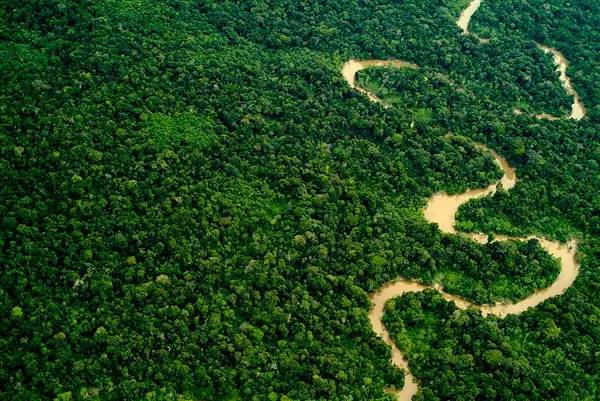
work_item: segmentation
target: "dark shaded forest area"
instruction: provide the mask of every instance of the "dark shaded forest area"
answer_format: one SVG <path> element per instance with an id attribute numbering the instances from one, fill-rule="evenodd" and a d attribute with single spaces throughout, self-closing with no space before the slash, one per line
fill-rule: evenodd
<path id="1" fill-rule="evenodd" d="M 437 190 L 457 193 L 496 181 L 501 173 L 491 157 L 472 146 L 477 140 L 506 157 L 519 173 L 516 188 L 462 206 L 458 223 L 461 230 L 580 239 L 581 274 L 568 292 L 524 313 L 501 320 L 471 311 L 458 311 L 434 292 L 407 295 L 390 302 L 384 321 L 411 364 L 422 389 L 418 400 L 594 400 L 600 398 L 600 195 L 600 65 L 600 3 L 592 0 L 537 0 L 485 1 L 471 23 L 473 32 L 491 39 L 487 46 L 462 33 L 454 22 L 467 2 L 460 0 L 283 0 L 253 1 L 167 0 L 3 0 L 0 15 L 0 400 L 392 400 L 383 388 L 403 383 L 403 374 L 389 363 L 390 350 L 372 331 L 367 317 L 370 293 L 397 276 L 435 283 L 477 303 L 521 298 L 555 279 L 559 266 L 535 241 L 477 244 L 463 236 L 443 234 L 423 218 L 422 207 Z M 419 64 L 421 71 L 374 69 L 359 72 L 358 80 L 393 103 L 387 110 L 348 87 L 339 71 L 350 58 L 404 59 Z M 536 48 L 536 41 L 560 49 L 570 62 L 569 74 L 588 111 L 585 120 L 541 121 L 532 113 L 568 114 L 571 99 L 560 85 L 551 57 Z M 527 112 L 516 116 L 515 106 Z"/>

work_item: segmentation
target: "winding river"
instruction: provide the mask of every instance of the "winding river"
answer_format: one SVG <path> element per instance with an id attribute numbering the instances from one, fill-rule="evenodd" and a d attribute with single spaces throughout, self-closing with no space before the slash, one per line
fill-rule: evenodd
<path id="1" fill-rule="evenodd" d="M 405 68 L 416 69 L 420 68 L 415 64 L 401 60 L 356 60 L 352 59 L 345 63 L 342 68 L 342 74 L 344 78 L 350 86 L 352 88 L 361 93 L 366 95 L 371 101 L 379 103 L 385 108 L 389 108 L 391 105 L 385 102 L 378 97 L 376 95 L 357 85 L 355 79 L 358 72 L 365 69 L 373 67 L 382 67 Z"/>
<path id="2" fill-rule="evenodd" d="M 568 65 L 568 61 L 561 52 L 554 48 L 538 43 L 537 47 L 544 52 L 553 56 L 553 61 L 559 73 L 559 79 L 568 94 L 573 97 L 572 110 L 568 118 L 576 120 L 580 120 L 585 117 L 586 111 L 585 107 L 582 102 L 579 95 L 573 87 L 570 79 L 566 73 Z M 489 43 L 490 39 L 483 39 L 475 34 L 471 33 L 468 29 L 472 16 L 480 7 L 482 0 L 472 0 L 468 6 L 464 9 L 457 20 L 457 24 L 461 29 L 465 35 L 471 35 L 475 37 L 482 43 Z M 561 117 L 557 117 L 547 113 L 535 114 L 535 118 L 553 121 L 561 119 Z M 523 114 L 519 109 L 515 109 L 515 114 Z"/>
<path id="3" fill-rule="evenodd" d="M 551 54 L 553 57 L 554 63 L 557 67 L 557 71 L 560 73 L 559 78 L 563 86 L 568 94 L 573 97 L 572 110 L 569 119 L 581 120 L 586 114 L 586 110 L 584 105 L 581 100 L 579 95 L 573 87 L 570 79 L 566 72 L 568 65 L 568 61 L 562 53 L 556 49 L 541 44 L 537 44 L 538 48 L 547 53 Z M 536 117 L 554 120 L 558 118 L 551 116 L 547 114 L 540 114 Z"/>
<path id="4" fill-rule="evenodd" d="M 400 389 L 387 389 L 400 401 L 409 401 L 418 392 L 418 382 L 411 372 L 408 361 L 396 345 L 382 322 L 386 301 L 410 292 L 419 292 L 429 289 L 437 290 L 447 302 L 452 302 L 460 309 L 475 308 L 485 316 L 492 315 L 502 318 L 512 314 L 519 314 L 553 297 L 563 294 L 575 281 L 579 272 L 579 264 L 576 259 L 577 247 L 576 239 L 564 244 L 535 236 L 523 237 L 515 237 L 496 235 L 494 241 L 525 241 L 536 238 L 542 248 L 560 261 L 560 272 L 555 281 L 548 287 L 537 291 L 520 301 L 491 304 L 475 304 L 461 297 L 447 293 L 439 283 L 429 286 L 417 281 L 400 278 L 386 284 L 370 296 L 372 303 L 369 318 L 373 331 L 391 347 L 391 363 L 405 372 L 405 385 Z M 459 233 L 454 229 L 456 214 L 460 206 L 470 200 L 494 194 L 500 186 L 507 191 L 515 186 L 517 179 L 516 172 L 507 160 L 482 144 L 475 144 L 481 151 L 490 152 L 503 172 L 500 180 L 484 188 L 473 189 L 457 195 L 449 195 L 445 193 L 434 194 L 428 201 L 424 210 L 424 216 L 427 221 L 437 224 L 441 231 L 448 234 L 463 235 L 481 244 L 488 243 L 488 236 L 480 233 Z M 366 89 L 358 85 L 355 78 L 358 71 L 373 67 L 386 67 L 419 69 L 416 64 L 401 60 L 350 60 L 342 66 L 342 75 L 350 87 L 386 108 L 391 106 Z M 567 62 L 563 55 L 555 49 L 538 45 L 544 51 L 552 54 L 559 71 L 561 81 L 566 90 L 574 99 L 570 118 L 578 120 L 585 116 L 585 109 L 577 93 L 573 88 L 566 73 Z M 470 18 L 481 4 L 481 0 L 473 0 L 459 18 L 458 24 L 467 35 Z M 536 117 L 554 120 L 559 118 L 545 114 Z"/>
<path id="5" fill-rule="evenodd" d="M 392 349 L 391 362 L 405 372 L 405 386 L 401 389 L 390 389 L 399 401 L 410 401 L 418 390 L 418 383 L 410 371 L 408 362 L 391 338 L 382 322 L 386 301 L 410 292 L 419 292 L 429 289 L 437 290 L 446 301 L 455 303 L 458 309 L 476 308 L 485 316 L 492 315 L 502 318 L 512 314 L 519 314 L 551 298 L 562 294 L 573 284 L 579 273 L 579 264 L 576 259 L 577 243 L 574 239 L 565 244 L 534 236 L 524 237 L 496 236 L 494 241 L 524 241 L 536 238 L 542 248 L 560 261 L 560 273 L 554 282 L 548 287 L 537 291 L 522 300 L 513 303 L 475 304 L 461 297 L 447 293 L 440 284 L 429 286 L 416 281 L 399 278 L 385 285 L 371 295 L 372 307 L 368 315 L 373 329 Z M 424 216 L 429 222 L 437 224 L 442 232 L 450 234 L 458 234 L 454 227 L 456 213 L 461 205 L 473 199 L 490 195 L 496 192 L 499 183 L 506 190 L 514 187 L 516 180 L 515 170 L 505 159 L 483 145 L 477 143 L 477 147 L 492 154 L 504 173 L 501 179 L 485 188 L 470 190 L 458 195 L 436 194 L 430 198 L 424 210 Z M 482 244 L 488 243 L 488 237 L 483 234 L 473 233 L 463 234 Z"/>

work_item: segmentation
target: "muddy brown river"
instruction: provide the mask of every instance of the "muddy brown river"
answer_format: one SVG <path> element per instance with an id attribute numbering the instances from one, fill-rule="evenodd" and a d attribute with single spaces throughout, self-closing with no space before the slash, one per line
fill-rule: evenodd
<path id="1" fill-rule="evenodd" d="M 416 281 L 399 278 L 384 285 L 370 296 L 372 305 L 368 316 L 374 332 L 387 344 L 391 347 L 391 363 L 405 372 L 405 385 L 400 389 L 394 388 L 386 389 L 400 401 L 409 401 L 419 390 L 418 382 L 411 372 L 409 363 L 404 355 L 396 345 L 382 322 L 386 303 L 391 299 L 410 292 L 419 292 L 429 289 L 437 290 L 447 302 L 452 302 L 460 309 L 473 308 L 478 310 L 485 316 L 492 315 L 502 318 L 512 314 L 519 314 L 551 298 L 562 295 L 575 281 L 579 273 L 580 267 L 576 257 L 578 243 L 573 239 L 566 244 L 534 236 L 522 237 L 515 237 L 496 235 L 493 241 L 525 241 L 536 238 L 542 248 L 560 262 L 560 272 L 557 278 L 549 287 L 541 289 L 520 301 L 478 305 L 456 295 L 447 293 L 439 283 L 430 286 Z M 482 144 L 475 144 L 481 151 L 490 153 L 504 174 L 500 180 L 484 188 L 472 189 L 456 195 L 441 193 L 434 194 L 428 201 L 423 211 L 424 218 L 431 223 L 436 223 L 441 231 L 448 234 L 463 235 L 481 244 L 488 243 L 488 236 L 480 233 L 458 233 L 454 227 L 457 211 L 461 205 L 473 199 L 493 195 L 500 187 L 508 191 L 515 186 L 517 181 L 516 171 L 506 159 Z M 392 106 L 356 83 L 356 74 L 363 69 L 374 67 L 385 67 L 419 69 L 418 65 L 402 60 L 350 60 L 342 66 L 342 75 L 350 87 L 365 95 L 372 101 L 380 104 L 386 108 Z M 579 120 L 585 116 L 586 110 L 578 94 L 573 87 L 567 73 L 568 61 L 558 50 L 538 43 L 541 50 L 552 55 L 562 84 L 568 94 L 573 97 L 572 112 L 567 118 Z M 468 29 L 471 18 L 481 4 L 481 0 L 473 0 L 461 14 L 457 23 L 465 35 L 472 35 Z M 556 120 L 561 118 L 544 113 L 534 116 L 539 119 Z M 489 39 L 477 38 L 483 43 L 488 43 Z M 515 109 L 515 114 L 522 114 L 521 110 Z"/>
<path id="2" fill-rule="evenodd" d="M 478 305 L 458 296 L 445 292 L 440 284 L 429 286 L 416 281 L 399 278 L 387 284 L 371 295 L 372 307 L 369 313 L 369 319 L 375 333 L 381 337 L 392 349 L 392 363 L 405 372 L 405 386 L 401 389 L 389 389 L 391 393 L 395 394 L 398 400 L 403 401 L 411 400 L 418 390 L 418 382 L 409 369 L 408 361 L 394 343 L 382 322 L 386 301 L 410 292 L 419 292 L 428 289 L 435 289 L 449 302 L 454 302 L 459 309 L 474 308 L 479 310 L 484 316 L 493 315 L 500 317 L 521 313 L 551 298 L 562 294 L 573 284 L 579 273 L 579 265 L 576 259 L 577 243 L 573 240 L 566 244 L 534 236 L 524 237 L 513 237 L 497 235 L 494 241 L 505 241 L 509 240 L 522 241 L 537 239 L 542 248 L 560 261 L 560 274 L 549 287 L 539 290 L 517 302 Z M 481 150 L 491 152 L 504 174 L 499 181 L 484 188 L 469 190 L 459 195 L 435 194 L 430 198 L 424 210 L 424 216 L 429 222 L 438 224 L 441 231 L 446 233 L 464 235 L 484 245 L 489 241 L 487 235 L 475 233 L 457 233 L 454 227 L 456 213 L 461 205 L 472 199 L 491 195 L 497 191 L 497 185 L 501 184 L 504 189 L 511 189 L 516 183 L 515 171 L 506 160 L 483 145 L 476 144 Z"/>
<path id="3" fill-rule="evenodd" d="M 524 237 L 513 237 L 497 235 L 493 241 L 526 241 L 530 239 L 537 239 L 541 247 L 558 260 L 560 264 L 560 272 L 558 277 L 549 287 L 539 290 L 519 301 L 513 302 L 479 305 L 455 295 L 447 293 L 439 283 L 432 286 L 425 285 L 417 281 L 400 278 L 386 284 L 370 296 L 372 304 L 369 317 L 373 330 L 387 344 L 391 347 L 391 363 L 405 372 L 405 385 L 400 389 L 393 388 L 387 389 L 400 401 L 409 401 L 418 391 L 418 382 L 411 372 L 409 364 L 404 355 L 397 347 L 382 322 L 385 306 L 388 300 L 410 292 L 420 292 L 430 288 L 436 290 L 449 302 L 454 302 L 459 309 L 474 308 L 480 311 L 484 316 L 494 315 L 502 318 L 512 314 L 519 314 L 553 297 L 561 295 L 573 284 L 579 273 L 579 265 L 576 259 L 577 243 L 574 239 L 565 244 L 534 236 Z M 460 206 L 470 200 L 494 194 L 499 186 L 506 190 L 513 188 L 517 180 L 516 172 L 506 159 L 481 144 L 475 144 L 482 152 L 490 152 L 503 172 L 502 179 L 484 188 L 472 189 L 457 195 L 450 195 L 443 193 L 434 194 L 428 201 L 423 213 L 426 220 L 437 225 L 442 232 L 450 234 L 463 235 L 483 245 L 489 241 L 487 235 L 476 233 L 458 233 L 454 227 L 456 214 Z M 418 65 L 402 60 L 350 60 L 342 66 L 342 74 L 349 86 L 385 107 L 390 106 L 374 94 L 356 84 L 355 77 L 357 72 L 366 68 L 381 66 L 396 68 L 405 68 L 418 69 Z"/>
<path id="4" fill-rule="evenodd" d="M 585 117 L 586 113 L 585 107 L 581 100 L 579 95 L 573 87 L 569 77 L 566 73 L 568 66 L 568 61 L 562 53 L 556 49 L 540 44 L 537 46 L 543 51 L 552 55 L 554 63 L 556 66 L 559 73 L 559 78 L 563 86 L 568 94 L 573 97 L 572 110 L 569 118 L 571 119 L 580 120 Z M 554 120 L 558 118 L 544 114 L 539 114 L 537 118 L 544 118 Z"/>

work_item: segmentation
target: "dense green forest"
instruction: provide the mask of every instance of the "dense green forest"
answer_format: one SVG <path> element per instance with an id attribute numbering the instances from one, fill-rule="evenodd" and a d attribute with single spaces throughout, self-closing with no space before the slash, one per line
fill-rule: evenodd
<path id="1" fill-rule="evenodd" d="M 600 396 L 600 245 L 600 65 L 600 3 L 593 0 L 538 0 L 484 1 L 472 21 L 472 31 L 491 40 L 485 45 L 460 31 L 455 22 L 466 0 L 221 0 L 3 0 L 0 11 L 0 400 L 392 400 L 383 388 L 402 385 L 404 375 L 389 362 L 390 350 L 373 332 L 368 320 L 369 294 L 396 276 L 443 284 L 448 291 L 479 303 L 521 298 L 555 280 L 559 265 L 535 241 L 477 244 L 463 236 L 443 234 L 421 213 L 426 201 L 436 191 L 455 193 L 493 183 L 501 174 L 491 157 L 472 145 L 479 141 L 506 157 L 519 173 L 517 187 L 462 206 L 457 226 L 466 231 L 580 239 L 581 274 L 568 292 L 524 313 L 503 320 L 457 309 L 434 292 L 407 295 L 390 302 L 384 320 L 423 387 L 418 400 L 597 400 Z M 339 72 L 343 63 L 352 58 L 404 59 L 419 64 L 420 71 L 377 69 L 360 71 L 358 81 L 393 104 L 386 110 L 350 88 Z M 536 48 L 536 41 L 558 48 L 570 60 L 569 74 L 588 111 L 584 120 L 541 121 L 533 113 L 568 114 L 571 99 L 562 89 L 550 57 Z"/>

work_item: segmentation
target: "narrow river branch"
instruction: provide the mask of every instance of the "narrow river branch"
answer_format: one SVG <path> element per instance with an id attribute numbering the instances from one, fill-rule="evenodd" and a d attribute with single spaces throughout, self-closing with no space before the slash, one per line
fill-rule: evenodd
<path id="1" fill-rule="evenodd" d="M 586 110 L 579 95 L 572 85 L 570 78 L 566 73 L 569 62 L 564 55 L 556 49 L 542 44 L 537 44 L 538 48 L 544 52 L 552 55 L 554 63 L 559 73 L 559 78 L 566 92 L 573 97 L 572 110 L 568 118 L 577 120 L 581 120 L 586 114 Z M 472 0 L 466 8 L 461 13 L 456 23 L 461 29 L 465 35 L 472 35 L 478 39 L 481 43 L 489 43 L 490 39 L 483 39 L 469 31 L 469 25 L 472 17 L 481 5 L 482 0 Z M 553 121 L 561 119 L 561 117 L 557 117 L 547 113 L 535 114 L 535 118 Z M 522 114 L 521 110 L 515 108 L 515 114 Z"/>

